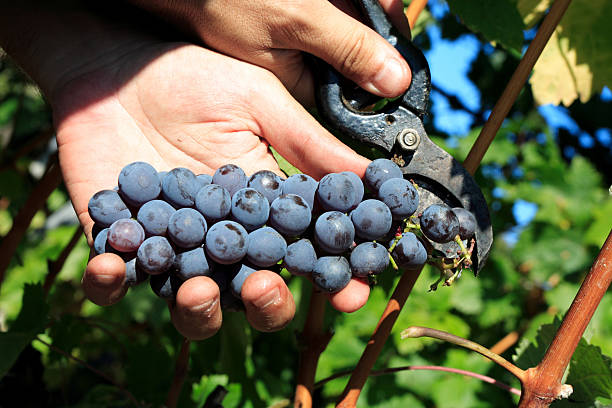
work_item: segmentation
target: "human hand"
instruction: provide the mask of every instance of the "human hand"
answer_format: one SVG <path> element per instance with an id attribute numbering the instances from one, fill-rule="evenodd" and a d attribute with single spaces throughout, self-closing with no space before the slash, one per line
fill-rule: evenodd
<path id="1" fill-rule="evenodd" d="M 206 45 L 226 54 L 265 68 L 274 73 L 297 99 L 309 106 L 313 101 L 313 77 L 304 62 L 302 51 L 312 54 L 324 60 L 367 91 L 383 97 L 395 97 L 407 89 L 412 78 L 408 65 L 396 50 L 377 33 L 360 22 L 349 0 L 274 1 L 258 0 L 208 0 L 204 2 L 183 1 L 171 2 L 148 0 L 131 0 L 131 2 L 173 21 L 180 27 L 198 36 Z M 380 0 L 381 4 L 396 27 L 406 36 L 410 37 L 410 29 L 403 11 L 403 2 L 399 0 Z"/>
<path id="2" fill-rule="evenodd" d="M 120 169 L 128 163 L 139 160 L 149 162 L 160 171 L 175 167 L 187 167 L 198 173 L 210 173 L 225 163 L 236 163 L 249 174 L 261 169 L 280 170 L 268 148 L 268 143 L 304 172 L 320 178 L 325 173 L 350 170 L 362 176 L 369 161 L 357 155 L 324 130 L 289 94 L 275 76 L 265 70 L 193 45 L 133 42 L 112 59 L 107 52 L 103 66 L 88 64 L 82 73 L 71 72 L 51 93 L 61 165 L 65 183 L 76 211 L 91 244 L 93 223 L 87 211 L 88 199 L 97 191 L 115 186 Z M 202 339 L 214 335 L 222 321 L 218 286 L 208 277 L 198 277 L 186 281 L 178 291 L 176 302 L 170 305 L 172 320 L 179 332 L 192 339 Z M 280 275 L 269 271 L 258 271 L 245 281 L 242 294 L 248 321 L 258 330 L 271 331 L 281 329 L 293 318 L 295 307 L 291 294 Z M 126 293 L 124 262 L 117 255 L 101 254 L 90 261 L 83 278 L 83 287 L 88 297 L 97 304 L 106 305 L 119 301 Z M 331 304 L 338 310 L 348 312 L 358 309 L 368 300 L 369 286 L 354 279 L 344 290 L 330 297 Z"/>

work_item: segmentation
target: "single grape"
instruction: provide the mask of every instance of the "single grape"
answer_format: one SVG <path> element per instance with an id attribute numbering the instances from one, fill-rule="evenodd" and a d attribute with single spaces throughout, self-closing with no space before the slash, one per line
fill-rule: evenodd
<path id="1" fill-rule="evenodd" d="M 166 202 L 161 200 L 152 200 L 142 205 L 139 210 L 137 215 L 137 219 L 143 227 L 146 233 L 150 236 L 162 236 L 166 234 L 169 221 L 170 218 L 176 211 L 174 207 Z"/>
<path id="2" fill-rule="evenodd" d="M 157 198 L 161 191 L 161 184 L 157 172 L 154 167 L 147 163 L 143 162 L 134 162 L 125 166 L 121 171 L 118 178 L 118 185 L 121 196 L 131 205 L 138 207 L 149 201 Z"/>
<path id="3" fill-rule="evenodd" d="M 137 259 L 135 257 L 126 262 L 125 279 L 125 284 L 129 287 L 135 286 L 143 282 L 148 278 L 149 274 L 144 271 L 137 263 Z"/>
<path id="4" fill-rule="evenodd" d="M 203 247 L 198 247 L 187 251 L 176 254 L 174 264 L 176 272 L 176 276 L 182 280 L 186 280 L 196 276 L 210 276 L 212 273 L 212 266 L 207 257 Z"/>
<path id="5" fill-rule="evenodd" d="M 427 260 L 427 251 L 419 239 L 411 231 L 403 234 L 393 250 L 392 255 L 398 266 L 403 268 L 412 269 L 424 265 Z"/>
<path id="6" fill-rule="evenodd" d="M 452 209 L 453 212 L 456 216 L 459 222 L 459 235 L 461 239 L 468 239 L 474 236 L 477 226 L 477 222 L 475 216 L 469 211 L 461 207 L 457 207 Z"/>
<path id="7" fill-rule="evenodd" d="M 212 176 L 208 174 L 200 174 L 196 176 L 196 177 L 201 188 L 212 183 Z"/>
<path id="8" fill-rule="evenodd" d="M 107 238 L 109 230 L 109 228 L 104 228 L 97 234 L 94 240 L 94 251 L 96 255 L 99 255 L 107 252 Z"/>
<path id="9" fill-rule="evenodd" d="M 169 172 L 167 171 L 159 171 L 158 173 L 158 177 L 160 182 L 160 186 L 162 186 L 163 180 L 163 179 L 166 175 Z"/>
<path id="10" fill-rule="evenodd" d="M 324 210 L 329 211 L 335 211 L 346 212 L 352 208 L 357 198 L 357 191 L 350 178 L 346 174 L 336 173 L 331 173 L 326 175 L 320 180 L 317 192 L 317 197 Z"/>
<path id="11" fill-rule="evenodd" d="M 104 227 L 108 227 L 116 221 L 120 219 L 128 219 L 132 217 L 131 211 L 127 207 L 125 203 L 116 191 L 110 190 L 103 190 L 94 194 L 89 201 L 88 206 L 88 211 L 91 218 L 98 224 Z"/>
<path id="12" fill-rule="evenodd" d="M 322 290 L 328 293 L 335 293 L 347 286 L 352 276 L 349 263 L 343 256 L 325 256 L 318 259 L 315 264 L 312 274 L 313 282 Z"/>
<path id="13" fill-rule="evenodd" d="M 281 195 L 283 180 L 273 172 L 268 170 L 262 170 L 255 173 L 248 179 L 247 186 L 256 190 L 265 196 L 270 204 L 278 197 Z"/>
<path id="14" fill-rule="evenodd" d="M 211 227 L 206 236 L 206 240 L 205 247 L 208 255 L 215 261 L 221 264 L 230 264 L 239 262 L 246 254 L 248 246 L 248 234 L 244 227 L 237 223 L 232 221 L 220 221 Z"/>
<path id="15" fill-rule="evenodd" d="M 381 201 L 373 199 L 369 199 L 360 203 L 355 210 L 352 211 L 350 215 L 355 228 L 356 235 L 364 239 L 373 240 L 377 240 L 387 235 L 392 225 L 392 213 L 388 206 Z"/>
<path id="16" fill-rule="evenodd" d="M 213 176 L 212 181 L 213 184 L 222 185 L 229 193 L 231 197 L 239 190 L 246 187 L 247 181 L 246 175 L 241 168 L 233 164 L 227 164 L 217 169 Z"/>
<path id="17" fill-rule="evenodd" d="M 377 192 L 381 185 L 386 181 L 393 178 L 404 178 L 401 170 L 392 160 L 382 159 L 377 159 L 371 162 L 366 169 L 364 179 L 365 183 L 372 192 Z"/>
<path id="18" fill-rule="evenodd" d="M 247 231 L 252 231 L 262 226 L 267 222 L 270 210 L 270 206 L 264 195 L 251 188 L 244 188 L 239 190 L 233 195 L 231 205 L 231 213 L 232 219 L 243 225 Z"/>
<path id="19" fill-rule="evenodd" d="M 378 193 L 378 198 L 387 205 L 391 211 L 394 220 L 402 220 L 408 218 L 417 210 L 419 202 L 418 192 L 411 182 L 403 178 L 394 178 L 386 181 L 381 184 Z"/>
<path id="20" fill-rule="evenodd" d="M 269 225 L 285 236 L 297 236 L 303 233 L 310 225 L 312 214 L 311 209 L 301 196 L 293 194 L 282 195 L 272 202 L 268 221 Z"/>
<path id="21" fill-rule="evenodd" d="M 202 244 L 207 230 L 207 224 L 203 216 L 197 211 L 191 208 L 183 208 L 176 211 L 169 219 L 167 232 L 173 243 L 182 248 L 186 248 L 187 249 L 196 247 Z"/>
<path id="22" fill-rule="evenodd" d="M 155 275 L 150 275 L 150 285 L 154 293 L 159 297 L 165 299 L 171 300 L 175 298 L 179 288 L 182 283 L 173 273 L 166 272 L 161 274 Z"/>
<path id="23" fill-rule="evenodd" d="M 173 248 L 165 237 L 157 236 L 153 236 L 147 239 L 139 246 L 137 253 L 137 261 L 139 266 L 146 272 L 152 275 L 160 274 L 167 271 L 173 264 L 175 259 L 175 253 Z"/>
<path id="24" fill-rule="evenodd" d="M 107 241 L 115 250 L 122 252 L 132 252 L 137 250 L 145 238 L 145 233 L 143 228 L 136 220 L 130 219 L 120 219 L 111 224 L 107 237 Z"/>
<path id="25" fill-rule="evenodd" d="M 185 168 L 174 168 L 167 173 L 162 182 L 162 195 L 165 200 L 177 208 L 192 207 L 195 201 L 195 196 L 200 188 L 200 184 L 194 173 L 190 170 Z"/>
<path id="26" fill-rule="evenodd" d="M 323 214 L 316 221 L 314 230 L 315 240 L 322 250 L 330 254 L 339 254 L 348 250 L 352 246 L 355 233 L 354 227 L 349 217 L 341 212 L 335 211 L 331 211 Z"/>
<path id="27" fill-rule="evenodd" d="M 361 277 L 365 277 L 369 275 L 375 275 L 381 273 L 386 268 L 389 263 L 389 253 L 383 245 L 373 242 L 366 242 L 361 244 L 360 244 L 352 250 L 350 257 L 350 264 L 352 272 L 355 276 Z"/>
<path id="28" fill-rule="evenodd" d="M 428 239 L 438 243 L 444 243 L 452 241 L 459 234 L 459 222 L 456 215 L 451 208 L 445 205 L 433 204 L 424 210 L 420 218 L 420 222 L 421 230 Z"/>
<path id="29" fill-rule="evenodd" d="M 355 189 L 355 199 L 351 208 L 357 207 L 362 200 L 364 195 L 364 185 L 362 181 L 356 173 L 349 171 L 345 171 L 340 173 L 341 174 L 345 175 L 349 178 Z"/>
<path id="30" fill-rule="evenodd" d="M 285 268 L 291 273 L 295 275 L 308 275 L 312 273 L 317 257 L 315 250 L 309 239 L 301 239 L 291 244 L 287 248 L 287 252 L 283 260 Z"/>
<path id="31" fill-rule="evenodd" d="M 230 213 L 231 205 L 231 198 L 229 193 L 226 189 L 219 185 L 211 184 L 200 189 L 196 195 L 195 202 L 196 209 L 203 214 L 206 220 L 211 224 L 225 218 Z"/>
<path id="32" fill-rule="evenodd" d="M 305 174 L 297 174 L 289 177 L 281 184 L 282 195 L 293 194 L 300 196 L 309 206 L 312 211 L 314 208 L 315 196 L 318 186 L 318 182 L 311 177 Z"/>
<path id="33" fill-rule="evenodd" d="M 232 292 L 236 297 L 241 298 L 241 293 L 242 287 L 246 278 L 256 271 L 256 270 L 242 263 L 238 272 L 234 277 L 231 282 L 230 287 Z"/>
<path id="34" fill-rule="evenodd" d="M 269 267 L 278 263 L 287 254 L 287 245 L 285 239 L 274 229 L 270 227 L 265 227 L 252 231 L 249 235 L 249 240 L 247 252 L 247 260 L 258 267 Z"/>

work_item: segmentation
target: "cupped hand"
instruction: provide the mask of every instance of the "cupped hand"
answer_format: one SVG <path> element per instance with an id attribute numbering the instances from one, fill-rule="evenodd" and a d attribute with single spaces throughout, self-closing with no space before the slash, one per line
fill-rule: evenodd
<path id="1" fill-rule="evenodd" d="M 119 52 L 109 51 L 101 58 L 64 77 L 51 94 L 61 165 L 65 183 L 80 221 L 91 245 L 93 223 L 87 211 L 88 199 L 97 191 L 115 186 L 120 169 L 132 161 L 147 161 L 160 171 L 185 166 L 196 173 L 210 173 L 225 163 L 235 163 L 249 174 L 261 169 L 280 170 L 269 149 L 269 144 L 304 172 L 319 178 L 327 173 L 348 170 L 363 175 L 368 162 L 338 141 L 316 122 L 269 71 L 193 45 L 143 42 L 130 44 Z M 180 287 L 175 301 L 170 305 L 172 320 L 179 332 L 192 339 L 206 339 L 218 330 L 222 321 L 218 287 L 207 276 L 189 279 Z M 284 327 L 294 317 L 295 305 L 287 286 L 278 274 L 268 271 L 257 271 L 244 282 L 242 294 L 248 320 L 257 330 L 272 331 Z M 83 278 L 83 287 L 88 297 L 97 304 L 106 305 L 119 301 L 126 294 L 124 262 L 117 255 L 103 254 L 91 259 Z M 368 285 L 354 279 L 344 290 L 330 297 L 331 304 L 340 311 L 351 312 L 364 305 L 369 294 Z"/>
<path id="2" fill-rule="evenodd" d="M 266 0 L 207 0 L 203 2 L 183 1 L 169 2 L 158 0 L 130 0 L 138 5 L 173 21 L 180 27 L 197 35 L 206 45 L 226 54 L 268 69 L 276 75 L 298 100 L 310 104 L 313 99 L 313 78 L 304 61 L 302 51 L 316 56 L 324 60 L 367 91 L 383 97 L 395 97 L 407 89 L 412 78 L 408 65 L 396 50 L 377 33 L 359 21 L 357 13 L 349 0 L 270 1 Z M 409 24 L 403 12 L 403 0 L 381 0 L 380 3 L 396 27 L 409 38 L 410 34 Z"/>

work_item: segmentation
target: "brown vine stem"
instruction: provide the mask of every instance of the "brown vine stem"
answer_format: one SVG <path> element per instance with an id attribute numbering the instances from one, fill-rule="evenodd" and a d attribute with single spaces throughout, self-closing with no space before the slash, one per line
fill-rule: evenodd
<path id="1" fill-rule="evenodd" d="M 380 376 L 397 372 L 406 371 L 419 370 L 438 371 L 458 374 L 468 376 L 496 386 L 507 391 L 519 396 L 521 395 L 521 391 L 497 380 L 491 377 L 465 370 L 440 366 L 421 366 L 416 365 L 412 366 L 404 366 L 375 370 L 370 373 L 370 377 Z M 350 374 L 353 370 L 347 370 L 335 374 L 319 381 L 313 386 L 316 389 L 322 386 L 326 383 L 335 379 L 343 377 Z"/>
<path id="2" fill-rule="evenodd" d="M 403 307 L 423 267 L 416 270 L 406 270 L 402 275 L 371 337 L 366 346 L 362 355 L 353 372 L 337 406 L 343 408 L 355 407 L 363 387 L 371 371 L 373 366 L 385 343 L 401 310 Z"/>
<path id="3" fill-rule="evenodd" d="M 14 218 L 11 229 L 2 240 L 0 244 L 0 288 L 4 279 L 6 271 L 18 246 L 26 232 L 30 224 L 32 219 L 38 210 L 43 207 L 48 197 L 61 182 L 61 173 L 56 154 L 49 159 L 49 165 L 46 172 L 34 188 L 23 206 Z"/>
<path id="4" fill-rule="evenodd" d="M 48 271 L 43 286 L 43 290 L 46 297 L 57 276 L 61 271 L 64 265 L 66 260 L 82 236 L 82 229 L 79 225 L 76 229 L 67 245 L 63 248 L 60 254 L 55 261 L 48 261 Z"/>
<path id="5" fill-rule="evenodd" d="M 183 338 L 182 344 L 176 360 L 175 369 L 173 380 L 164 405 L 168 408 L 175 408 L 177 405 L 189 367 L 190 342 L 187 338 Z"/>
<path id="6" fill-rule="evenodd" d="M 41 343 L 50 349 L 81 365 L 89 370 L 98 376 L 99 376 L 115 386 L 136 406 L 142 406 L 131 393 L 120 384 L 107 375 L 101 371 L 92 366 L 86 362 L 61 349 L 56 346 L 45 341 L 38 336 L 34 340 Z"/>
<path id="7" fill-rule="evenodd" d="M 488 148 L 493 140 L 503 121 L 505 119 L 524 85 L 536 62 L 570 3 L 571 0 L 556 0 L 551 7 L 538 30 L 535 37 L 532 41 L 518 65 L 506 87 L 494 107 L 491 113 L 463 164 L 467 171 L 473 175 L 478 167 Z"/>
<path id="8" fill-rule="evenodd" d="M 498 354 L 502 354 L 516 343 L 520 337 L 519 332 L 517 331 L 512 331 L 498 341 L 495 345 L 490 348 L 491 352 Z"/>
<path id="9" fill-rule="evenodd" d="M 298 377 L 294 400 L 294 408 L 312 408 L 312 394 L 317 365 L 320 354 L 324 351 L 332 336 L 330 332 L 324 333 L 323 324 L 326 302 L 326 298 L 324 294 L 318 291 L 313 287 L 311 294 L 308 313 L 303 330 L 298 340 L 302 348 L 300 352 Z"/>
<path id="10" fill-rule="evenodd" d="M 407 8 L 405 13 L 410 25 L 410 28 L 413 29 L 420 14 L 423 11 L 427 4 L 428 0 L 412 0 Z"/>
<path id="11" fill-rule="evenodd" d="M 442 331 L 425 327 L 417 326 L 413 326 L 402 331 L 401 336 L 402 339 L 409 338 L 430 337 L 445 341 L 474 351 L 480 354 L 506 369 L 522 382 L 525 377 L 525 371 L 517 367 L 497 354 L 494 353 L 482 345 L 455 335 Z"/>
<path id="12" fill-rule="evenodd" d="M 547 350 L 541 362 L 535 367 L 527 370 L 527 378 L 523 385 L 523 393 L 518 408 L 542 408 L 547 407 L 557 398 L 567 396 L 567 392 L 571 392 L 568 386 L 561 383 L 562 378 L 574 352 L 586 328 L 604 295 L 612 282 L 612 230 L 609 235 L 566 314 L 560 327 Z"/>

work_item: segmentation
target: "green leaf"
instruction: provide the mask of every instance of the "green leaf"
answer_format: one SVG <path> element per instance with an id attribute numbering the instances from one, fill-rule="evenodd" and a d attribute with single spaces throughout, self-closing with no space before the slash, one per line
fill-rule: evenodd
<path id="1" fill-rule="evenodd" d="M 302 172 L 290 163 L 275 150 L 274 148 L 270 147 L 270 149 L 281 170 L 288 176 L 294 175 L 297 174 L 301 174 Z"/>
<path id="2" fill-rule="evenodd" d="M 456 15 L 472 30 L 482 34 L 488 41 L 501 43 L 505 47 L 516 52 L 520 52 L 523 40 L 523 20 L 520 15 L 515 4 L 509 0 L 499 0 L 495 1 L 479 0 L 448 0 L 451 11 Z"/>
<path id="3" fill-rule="evenodd" d="M 239 406 L 242 398 L 242 386 L 237 383 L 229 383 L 228 375 L 204 375 L 201 378 L 199 383 L 194 383 L 192 387 L 191 399 L 195 403 L 197 407 L 202 407 L 211 393 L 220 385 L 226 389 L 227 393 L 223 399 L 222 407 L 229 408 L 234 408 Z"/>
<path id="4" fill-rule="evenodd" d="M 525 369 L 537 366 L 541 360 L 552 341 L 561 323 L 560 319 L 556 317 L 553 323 L 540 326 L 534 339 L 530 339 L 529 337 L 524 337 L 519 343 L 513 356 L 513 359 L 518 367 Z"/>
<path id="5" fill-rule="evenodd" d="M 522 18 L 526 28 L 531 28 L 540 20 L 551 4 L 552 0 L 517 0 L 517 9 Z"/>
<path id="6" fill-rule="evenodd" d="M 612 35 L 610 35 L 609 22 L 612 18 L 612 2 L 605 0 L 575 0 L 570 5 L 535 66 L 530 81 L 535 100 L 540 104 L 570 105 L 577 99 L 584 103 L 590 99 L 592 95 L 601 91 L 604 85 L 612 85 Z"/>
<path id="7" fill-rule="evenodd" d="M 49 308 L 44 299 L 44 295 L 41 284 L 27 284 L 24 288 L 22 300 L 22 307 L 16 319 L 6 333 L 0 333 L 0 378 L 2 378 L 14 363 L 21 352 L 34 338 L 38 334 L 44 330 L 48 317 L 48 310 Z"/>

